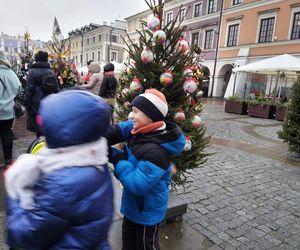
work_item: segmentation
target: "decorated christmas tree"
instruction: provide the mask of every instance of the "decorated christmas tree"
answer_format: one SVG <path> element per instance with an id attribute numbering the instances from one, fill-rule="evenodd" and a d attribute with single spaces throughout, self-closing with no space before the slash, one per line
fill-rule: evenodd
<path id="1" fill-rule="evenodd" d="M 52 37 L 52 41 L 48 47 L 50 52 L 49 56 L 51 61 L 51 65 L 58 78 L 60 84 L 60 88 L 68 88 L 76 85 L 79 79 L 78 73 L 74 64 L 67 58 L 71 55 L 71 50 L 67 39 L 63 39 L 63 37 L 57 20 L 55 16 Z"/>
<path id="2" fill-rule="evenodd" d="M 284 121 L 282 130 L 278 132 L 279 137 L 285 141 L 283 142 L 287 142 L 289 146 L 289 150 L 296 156 L 300 157 L 300 78 L 298 78 L 298 79 L 293 85 L 291 94 L 290 99 L 288 104 L 288 108 L 285 119 Z"/>
<path id="3" fill-rule="evenodd" d="M 173 184 L 181 184 L 185 183 L 188 172 L 204 163 L 208 154 L 203 151 L 208 146 L 209 138 L 205 136 L 206 129 L 201 119 L 202 106 L 201 97 L 203 93 L 200 89 L 203 77 L 201 67 L 201 49 L 196 46 L 190 46 L 183 36 L 185 28 L 180 26 L 181 22 L 178 22 L 178 16 L 172 21 L 164 25 L 162 24 L 163 10 L 163 4 L 161 0 L 158 3 L 145 1 L 154 14 L 149 16 L 148 21 L 142 23 L 143 29 L 139 32 L 140 36 L 139 43 L 135 45 L 128 36 L 129 42 L 125 42 L 127 46 L 130 59 L 130 63 L 127 64 L 127 69 L 121 76 L 119 80 L 119 91 L 117 97 L 117 106 L 116 113 L 117 119 L 122 120 L 126 119 L 131 110 L 130 103 L 135 96 L 150 88 L 154 88 L 164 93 L 169 104 L 169 112 L 166 120 L 175 122 L 180 126 L 184 133 L 186 138 L 186 144 L 183 154 L 179 157 L 171 159 L 176 169 L 173 176 Z"/>

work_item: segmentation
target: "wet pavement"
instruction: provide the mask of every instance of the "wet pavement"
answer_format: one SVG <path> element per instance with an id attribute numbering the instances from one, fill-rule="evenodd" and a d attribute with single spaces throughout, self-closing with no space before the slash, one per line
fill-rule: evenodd
<path id="1" fill-rule="evenodd" d="M 183 221 L 165 225 L 162 229 L 160 235 L 162 249 L 189 249 L 193 250 L 204 249 L 300 249 L 300 162 L 289 159 L 286 145 L 279 140 L 276 133 L 281 127 L 282 123 L 278 121 L 224 113 L 224 105 L 222 101 L 207 100 L 201 117 L 207 128 L 207 133 L 212 135 L 208 152 L 214 153 L 202 167 L 194 170 L 188 175 L 188 182 L 185 187 L 178 188 L 177 195 L 184 201 L 188 202 L 188 211 L 183 217 Z M 25 151 L 29 142 L 33 140 L 35 135 L 24 130 L 24 117 L 17 121 L 15 129 L 16 134 L 20 139 L 15 142 L 14 156 L 16 156 Z M 116 212 L 110 236 L 113 249 L 120 249 L 121 215 Z M 5 249 L 2 236 L 4 215 L 3 210 L 3 203 L 0 202 L 0 249 Z M 0 197 L 3 202 L 3 189 L 0 188 Z M 121 192 L 117 191 L 116 203 Z M 0 164 L 2 159 L 0 154 Z"/>

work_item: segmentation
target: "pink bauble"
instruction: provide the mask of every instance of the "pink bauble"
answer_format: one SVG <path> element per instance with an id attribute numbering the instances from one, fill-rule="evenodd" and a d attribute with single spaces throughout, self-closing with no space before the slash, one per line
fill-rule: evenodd
<path id="1" fill-rule="evenodd" d="M 195 79 L 193 78 L 190 78 L 186 79 L 186 80 L 183 85 L 184 92 L 188 94 L 190 94 L 194 93 L 197 89 L 197 83 Z"/>
<path id="2" fill-rule="evenodd" d="M 198 128 L 202 125 L 202 121 L 199 115 L 194 115 L 194 118 L 193 116 L 191 123 L 192 121 L 192 125 L 194 128 Z"/>
<path id="3" fill-rule="evenodd" d="M 189 51 L 189 47 L 188 42 L 184 39 L 182 38 L 177 42 L 176 47 L 177 51 L 180 53 L 184 53 L 184 54 L 188 52 Z"/>
<path id="4" fill-rule="evenodd" d="M 162 30 L 158 30 L 154 32 L 153 36 L 153 40 L 156 44 L 163 45 L 166 41 L 166 35 L 164 31 Z"/>
<path id="5" fill-rule="evenodd" d="M 150 15 L 149 16 L 147 21 L 147 25 L 149 29 L 153 31 L 159 28 L 160 24 L 160 22 L 159 18 L 155 16 L 152 14 Z"/>
<path id="6" fill-rule="evenodd" d="M 171 72 L 165 72 L 161 74 L 160 77 L 160 83 L 166 87 L 172 84 L 173 80 L 173 76 Z"/>
<path id="7" fill-rule="evenodd" d="M 154 57 L 153 52 L 149 49 L 145 48 L 145 50 L 144 48 L 141 54 L 141 59 L 145 65 L 146 64 L 147 64 L 153 61 Z"/>
<path id="8" fill-rule="evenodd" d="M 174 118 L 173 119 L 176 123 L 180 123 L 184 121 L 185 119 L 185 113 L 181 110 L 179 111 L 174 114 Z"/>
<path id="9" fill-rule="evenodd" d="M 130 85 L 130 89 L 129 87 L 131 93 L 137 94 L 141 93 L 143 89 L 143 85 L 141 84 L 139 79 L 138 78 L 134 78 Z"/>

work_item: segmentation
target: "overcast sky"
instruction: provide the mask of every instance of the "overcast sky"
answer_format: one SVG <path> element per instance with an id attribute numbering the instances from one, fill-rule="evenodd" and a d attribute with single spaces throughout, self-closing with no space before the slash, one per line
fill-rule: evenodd
<path id="1" fill-rule="evenodd" d="M 45 41 L 50 40 L 53 26 L 54 18 L 56 16 L 64 37 L 67 37 L 68 32 L 72 30 L 83 26 L 90 23 L 95 23 L 102 24 L 103 21 L 112 22 L 115 20 L 123 20 L 127 17 L 148 9 L 144 0 L 0 0 L 1 11 L 0 18 L 0 33 L 3 33 L 11 35 L 23 35 L 27 28 L 31 36 L 32 39 L 39 39 Z"/>

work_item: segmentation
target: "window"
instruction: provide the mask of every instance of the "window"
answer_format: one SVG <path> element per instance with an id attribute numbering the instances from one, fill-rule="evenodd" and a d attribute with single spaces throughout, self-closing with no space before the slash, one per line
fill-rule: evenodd
<path id="1" fill-rule="evenodd" d="M 5 52 L 8 52 L 9 50 L 9 48 L 7 47 L 5 47 Z"/>
<path id="2" fill-rule="evenodd" d="M 95 37 L 93 37 L 93 43 L 95 43 Z"/>
<path id="3" fill-rule="evenodd" d="M 111 35 L 111 42 L 117 43 L 117 36 L 115 35 Z"/>
<path id="4" fill-rule="evenodd" d="M 92 52 L 91 55 L 91 60 L 93 60 L 94 62 L 95 58 L 95 52 Z"/>
<path id="5" fill-rule="evenodd" d="M 185 8 L 182 8 L 178 11 L 180 11 L 179 14 L 179 21 L 183 21 L 185 16 Z"/>
<path id="6" fill-rule="evenodd" d="M 173 19 L 173 12 L 170 12 L 166 14 L 166 18 L 167 24 L 170 23 Z"/>
<path id="7" fill-rule="evenodd" d="M 76 42 L 76 49 L 78 49 L 78 42 Z"/>
<path id="8" fill-rule="evenodd" d="M 239 24 L 233 24 L 235 25 L 230 25 L 228 29 L 228 36 L 227 45 L 228 47 L 233 46 L 237 46 L 238 35 L 239 29 Z"/>
<path id="9" fill-rule="evenodd" d="M 113 61 L 117 61 L 117 52 L 113 51 L 111 51 L 110 56 L 110 60 Z"/>
<path id="10" fill-rule="evenodd" d="M 89 45 L 89 37 L 86 41 L 87 45 Z"/>
<path id="11" fill-rule="evenodd" d="M 199 4 L 195 4 L 194 9 L 194 17 L 198 17 L 202 15 L 202 3 L 197 3 Z"/>
<path id="12" fill-rule="evenodd" d="M 98 55 L 97 60 L 100 61 L 101 61 L 101 51 L 98 51 Z"/>
<path id="13" fill-rule="evenodd" d="M 291 39 L 300 39 L 300 12 L 296 12 L 295 14 L 294 12 L 293 24 L 292 28 Z"/>
<path id="14" fill-rule="evenodd" d="M 82 56 L 81 54 L 80 57 L 80 63 L 83 63 Z"/>
<path id="15" fill-rule="evenodd" d="M 101 36 L 100 34 L 98 37 L 99 42 L 100 42 L 102 37 Z"/>
<path id="16" fill-rule="evenodd" d="M 242 0 L 233 0 L 232 6 L 233 5 L 237 5 L 242 3 Z"/>
<path id="17" fill-rule="evenodd" d="M 88 53 L 86 53 L 86 62 L 88 62 L 89 58 L 88 57 Z"/>
<path id="18" fill-rule="evenodd" d="M 198 45 L 198 42 L 199 32 L 195 33 L 192 33 L 192 39 L 191 44 L 196 45 Z"/>
<path id="19" fill-rule="evenodd" d="M 259 38 L 258 42 L 260 43 L 271 42 L 273 37 L 273 31 L 274 27 L 275 17 L 271 17 L 269 18 L 261 19 L 260 30 L 259 34 Z"/>
<path id="20" fill-rule="evenodd" d="M 208 14 L 216 12 L 217 4 L 216 0 L 209 0 L 208 3 Z"/>
<path id="21" fill-rule="evenodd" d="M 204 49 L 212 49 L 213 35 L 213 30 L 206 30 L 205 32 L 205 36 Z"/>

